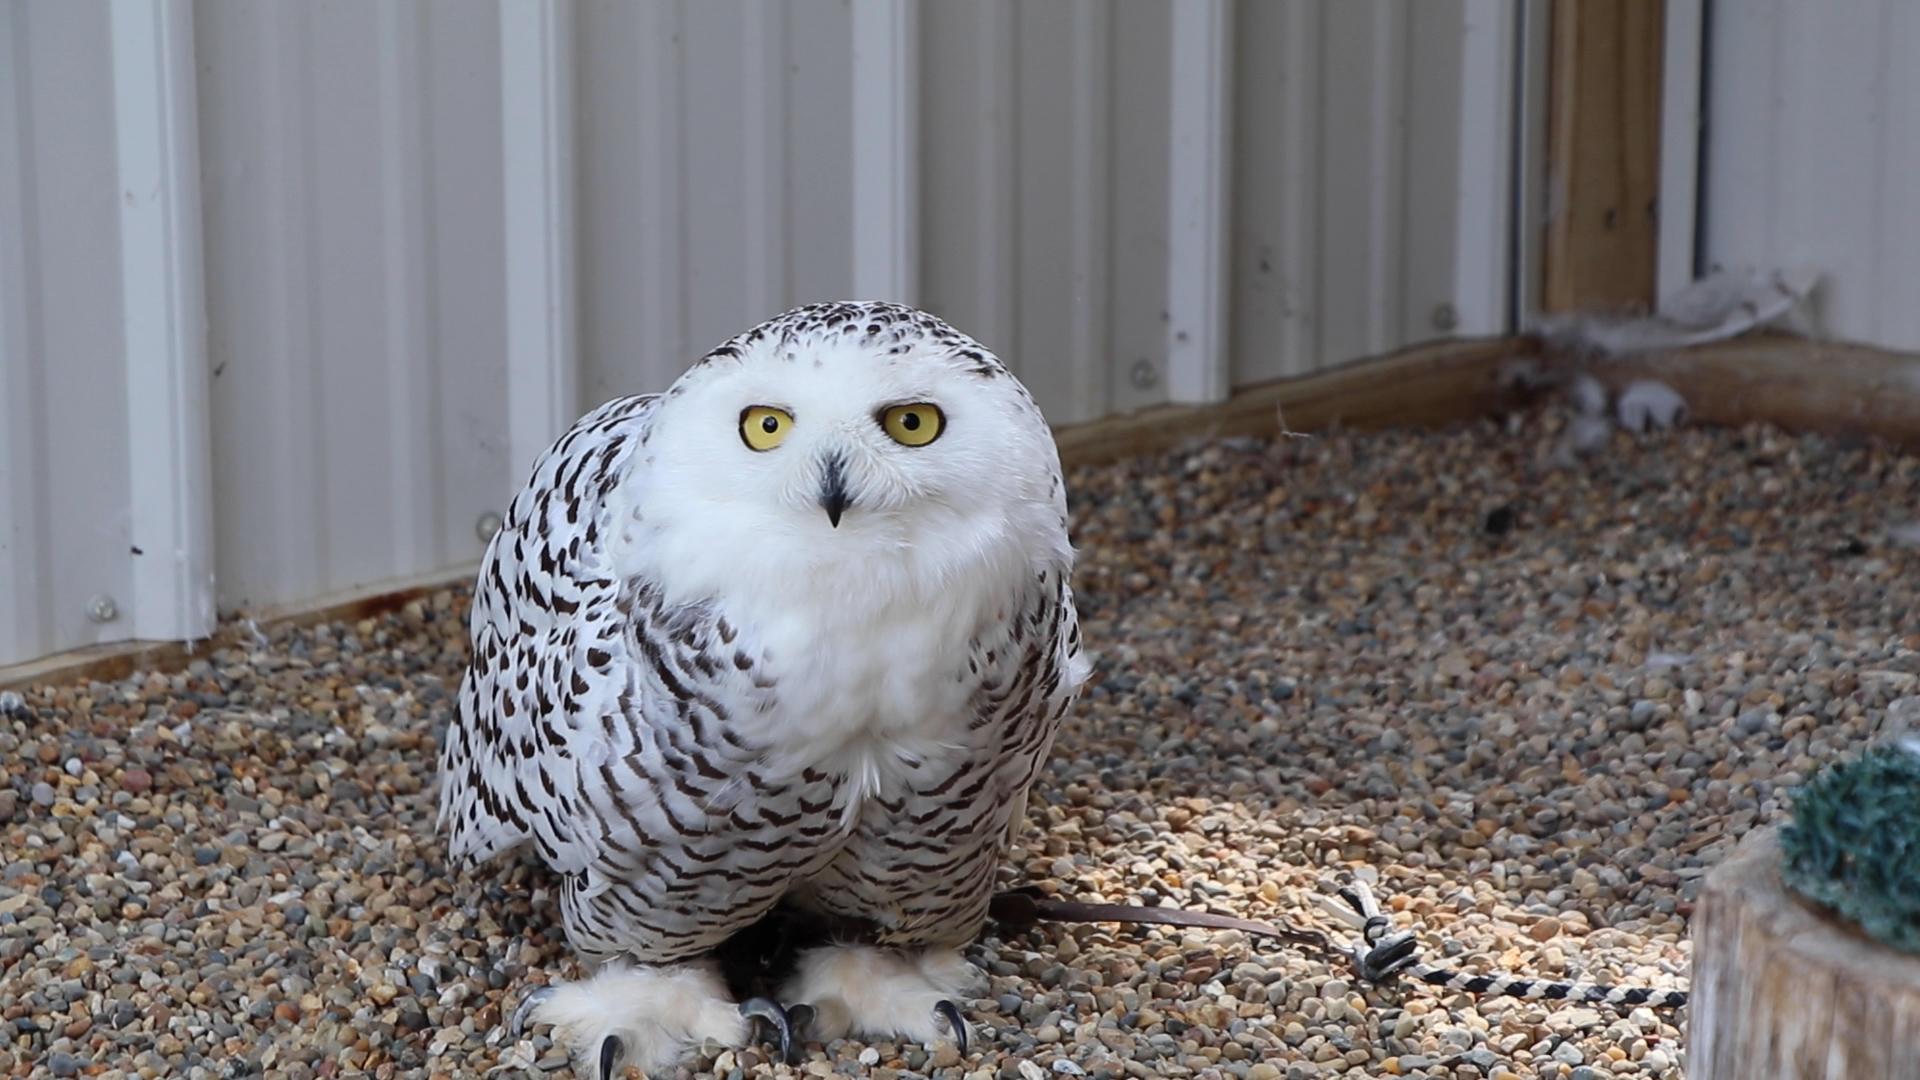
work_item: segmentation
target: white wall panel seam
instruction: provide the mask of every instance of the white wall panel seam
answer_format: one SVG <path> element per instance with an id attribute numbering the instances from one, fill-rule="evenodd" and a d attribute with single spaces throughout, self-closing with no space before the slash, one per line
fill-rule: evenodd
<path id="1" fill-rule="evenodd" d="M 1021 301 L 1019 284 L 1013 270 L 1017 263 L 1019 220 L 1017 130 L 1019 75 L 1016 0 L 993 0 L 980 6 L 978 16 L 985 24 L 975 57 L 981 88 L 980 105 L 986 136 L 976 159 L 978 171 L 971 174 L 975 210 L 982 225 L 977 234 L 979 254 L 970 270 L 979 326 L 969 330 L 995 350 L 1014 350 Z M 941 133 L 925 133 L 924 139 L 938 138 Z M 1017 364 L 1017 356 L 1002 359 Z"/>
<path id="2" fill-rule="evenodd" d="M 1462 6 L 1461 62 L 1456 93 L 1461 103 L 1453 137 L 1457 162 L 1452 211 L 1453 254 L 1446 283 L 1455 310 L 1452 327 L 1434 313 L 1430 329 L 1462 335 L 1487 335 L 1505 332 L 1510 324 L 1509 281 L 1516 192 L 1513 180 L 1514 125 L 1518 122 L 1517 88 L 1507 76 L 1517 41 L 1517 12 L 1510 0 L 1465 0 Z M 1410 340 L 1425 337 L 1428 327 L 1408 328 Z"/>
<path id="3" fill-rule="evenodd" d="M 917 5 L 893 0 L 851 0 L 852 70 L 850 187 L 853 262 L 850 275 L 855 298 L 915 302 L 918 292 L 918 242 L 921 224 L 918 202 L 918 120 Z"/>
<path id="4" fill-rule="evenodd" d="M 1510 326 L 1521 333 L 1535 328 L 1541 315 L 1545 234 L 1550 195 L 1546 171 L 1551 2 L 1547 0 L 1522 0 L 1514 7 L 1518 25 L 1515 44 L 1514 152 L 1511 215 L 1513 220 L 1510 265 Z"/>
<path id="5" fill-rule="evenodd" d="M 277 173 L 269 179 L 271 228 L 276 226 L 283 244 L 276 254 L 273 320 L 277 363 L 271 365 L 277 394 L 271 405 L 285 420 L 268 481 L 283 512 L 272 517 L 270 527 L 278 530 L 273 548 L 286 562 L 269 570 L 294 596 L 329 588 L 333 549 L 326 525 L 332 510 L 328 483 L 331 466 L 326 452 L 328 424 L 322 388 L 329 297 L 319 287 L 319 257 L 316 252 L 319 229 L 314 73 L 311 43 L 315 8 L 303 6 L 258 9 L 281 65 L 267 80 L 274 100 L 268 130 L 253 133 L 286 153 Z M 279 588 L 267 594 L 222 593 L 249 607 L 260 604 L 262 594 L 279 598 Z M 236 513 L 239 491 L 221 497 Z"/>
<path id="6" fill-rule="evenodd" d="M 1230 210 L 1233 130 L 1231 113 L 1233 69 L 1232 8 L 1227 0 L 1184 0 L 1171 10 L 1170 59 L 1170 127 L 1168 141 L 1168 230 L 1166 320 L 1167 392 L 1173 402 L 1195 404 L 1224 400 L 1230 391 Z"/>
<path id="7" fill-rule="evenodd" d="M 1109 59 L 1113 49 L 1114 14 L 1103 0 L 1075 0 L 1069 12 L 1076 38 L 1070 76 L 1072 130 L 1067 139 L 1074 198 L 1067 218 L 1071 300 L 1060 310 L 1067 316 L 1069 348 L 1064 360 L 1075 367 L 1065 419 L 1092 421 L 1112 410 L 1111 314 L 1110 280 L 1112 180 L 1115 162 L 1112 157 Z M 1052 224 L 1028 218 L 1020 222 L 1023 234 Z M 1023 314 L 1056 314 L 1034 311 L 1033 305 L 1022 303 Z M 1034 357 L 1029 362 L 1057 362 L 1055 357 Z"/>
<path id="8" fill-rule="evenodd" d="M 515 473 L 510 487 L 517 488 L 540 453 L 576 419 L 580 409 L 574 282 L 574 219 L 571 7 L 563 0 L 503 0 L 499 9 L 503 140 L 509 460 Z"/>
<path id="9" fill-rule="evenodd" d="M 21 4 L 0 11 L 0 148 L 0 220 L 19 231 L 0 247 L 0 448 L 0 588 L 0 664 L 78 643 L 61 640 L 53 625 L 54 576 L 46 570 L 52 551 L 48 480 L 51 464 L 44 409 L 46 362 L 38 267 L 40 212 L 35 204 L 31 171 L 35 133 L 27 56 L 28 10 Z"/>
<path id="10" fill-rule="evenodd" d="M 394 458 L 389 494 L 391 523 L 400 560 L 407 566 L 433 566 L 445 551 L 444 530 L 435 494 L 444 488 L 445 473 L 437 450 L 440 408 L 436 393 L 439 355 L 431 339 L 426 296 L 428 255 L 425 90 L 420 76 L 426 64 L 421 44 L 426 9 L 416 4 L 391 4 L 380 9 L 378 55 L 381 117 L 381 202 L 386 300 L 387 425 Z"/>
<path id="11" fill-rule="evenodd" d="M 1704 0 L 1665 0 L 1663 35 L 1661 127 L 1656 250 L 1656 300 L 1664 299 L 1696 278 L 1696 229 L 1699 194 L 1699 159 L 1703 66 Z"/>
<path id="12" fill-rule="evenodd" d="M 177 640 L 207 636 L 215 626 L 205 289 L 202 259 L 192 13 L 187 0 L 117 0 L 109 10 L 114 91 L 130 477 L 131 589 L 128 629 L 133 637 Z"/>
<path id="13" fill-rule="evenodd" d="M 741 173 L 747 196 L 742 204 L 744 246 L 737 254 L 746 270 L 741 300 L 751 310 L 773 313 L 783 308 L 790 274 L 784 220 L 787 211 L 787 131 L 781 122 L 784 79 L 787 8 L 776 3 L 742 19 L 742 62 L 732 75 L 741 82 L 743 110 L 747 119 L 737 139 L 743 158 Z"/>

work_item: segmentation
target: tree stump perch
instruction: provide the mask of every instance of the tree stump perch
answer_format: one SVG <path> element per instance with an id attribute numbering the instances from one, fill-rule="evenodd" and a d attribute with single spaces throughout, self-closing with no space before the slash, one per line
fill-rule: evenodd
<path id="1" fill-rule="evenodd" d="M 1801 899 L 1782 883 L 1777 832 L 1769 828 L 1750 837 L 1707 877 L 1693 916 L 1693 977 L 1688 1024 L 1687 1074 L 1696 1080 L 1920 1080 L 1920 957 L 1883 945 Z"/>

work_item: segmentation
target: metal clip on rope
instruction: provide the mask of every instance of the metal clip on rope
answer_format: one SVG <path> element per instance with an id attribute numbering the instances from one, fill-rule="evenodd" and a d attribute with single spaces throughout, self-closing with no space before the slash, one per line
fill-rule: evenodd
<path id="1" fill-rule="evenodd" d="M 1385 984 L 1417 963 L 1417 942 L 1412 930 L 1389 934 L 1391 923 L 1380 911 L 1372 892 L 1365 883 L 1357 880 L 1349 885 L 1339 886 L 1333 896 L 1322 894 L 1315 896 L 1316 903 L 1326 914 L 1360 932 L 1344 952 L 1360 977 L 1371 983 Z"/>

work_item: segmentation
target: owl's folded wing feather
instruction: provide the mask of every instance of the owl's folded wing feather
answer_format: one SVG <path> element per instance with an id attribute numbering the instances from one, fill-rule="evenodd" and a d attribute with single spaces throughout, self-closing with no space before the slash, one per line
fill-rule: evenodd
<path id="1" fill-rule="evenodd" d="M 585 415 L 540 458 L 485 554 L 469 620 L 473 651 L 441 749 L 440 825 L 455 860 L 484 861 L 531 840 L 549 865 L 563 872 L 580 870 L 593 859 L 599 841 L 580 826 L 592 792 L 584 790 L 579 721 L 616 711 L 628 685 L 629 647 L 619 608 L 622 583 L 611 569 L 602 535 L 604 505 L 645 432 L 657 398 L 652 395 L 616 399 Z"/>

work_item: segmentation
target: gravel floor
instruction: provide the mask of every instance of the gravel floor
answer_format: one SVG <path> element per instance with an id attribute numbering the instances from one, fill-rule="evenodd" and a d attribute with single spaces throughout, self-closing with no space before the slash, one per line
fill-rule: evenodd
<path id="1" fill-rule="evenodd" d="M 1897 527 L 1920 506 L 1920 458 L 1759 430 L 1627 439 L 1573 471 L 1547 467 L 1558 422 L 1544 414 L 1462 431 L 1223 443 L 1075 474 L 1082 610 L 1102 676 L 1062 733 L 1017 870 L 1105 899 L 1209 904 L 1250 915 L 1312 921 L 1308 900 L 1323 871 L 1362 867 L 1440 955 L 1470 966 L 1685 986 L 1689 903 L 1703 873 L 1745 832 L 1780 813 L 1789 786 L 1860 740 L 1920 679 L 1920 556 Z M 0 1075 L 474 1076 L 498 1065 L 563 1066 L 543 1036 L 515 1046 L 497 1027 L 527 985 L 572 973 L 548 897 L 527 867 L 449 877 L 430 827 L 434 744 L 461 658 L 463 597 L 449 592 L 359 624 L 275 630 L 168 675 L 29 691 L 0 722 Z M 1223 936 L 1090 927 L 988 941 L 978 951 L 993 988 L 972 1006 L 984 1054 L 848 1043 L 814 1050 L 797 1074 L 948 1077 L 1677 1077 L 1684 1057 L 1678 1017 L 1363 989 L 1319 962 Z M 772 1073 L 748 1050 L 703 1061 L 716 1076 Z"/>

